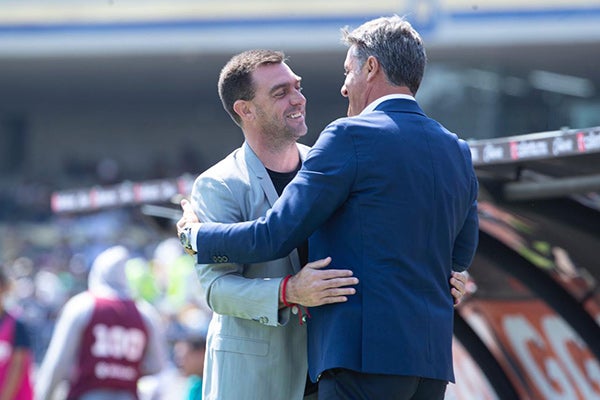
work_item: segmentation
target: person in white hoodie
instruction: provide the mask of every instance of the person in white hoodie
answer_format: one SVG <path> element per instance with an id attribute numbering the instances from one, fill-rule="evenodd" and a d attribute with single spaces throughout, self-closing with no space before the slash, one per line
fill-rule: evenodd
<path id="1" fill-rule="evenodd" d="M 131 296 L 124 266 L 131 256 L 124 246 L 114 246 L 99 254 L 92 265 L 88 279 L 88 290 L 72 297 L 63 307 L 48 348 L 35 380 L 35 400 L 52 399 L 54 391 L 61 382 L 68 380 L 68 400 L 130 400 L 138 398 L 137 384 L 140 377 L 158 373 L 166 366 L 166 341 L 157 311 L 147 302 L 135 301 Z"/>

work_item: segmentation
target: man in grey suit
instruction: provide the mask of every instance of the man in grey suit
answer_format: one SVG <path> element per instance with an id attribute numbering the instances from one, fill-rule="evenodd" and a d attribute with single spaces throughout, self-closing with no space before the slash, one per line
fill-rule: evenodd
<path id="1" fill-rule="evenodd" d="M 295 303 L 310 306 L 343 301 L 355 291 L 348 286 L 358 283 L 349 270 L 319 270 L 330 262 L 327 258 L 306 265 L 306 245 L 285 257 L 274 261 L 248 265 L 228 263 L 195 265 L 209 305 L 214 312 L 207 335 L 207 348 L 203 382 L 203 399 L 212 399 L 300 399 L 304 398 L 307 373 L 306 327 L 302 322 L 303 307 L 285 307 L 280 300 L 280 286 L 285 276 L 294 275 L 287 285 L 287 298 Z M 234 222 L 252 220 L 261 216 L 270 208 L 300 167 L 309 147 L 296 143 L 308 131 L 304 120 L 306 98 L 301 94 L 300 78 L 286 65 L 283 53 L 264 50 L 251 50 L 234 56 L 222 69 L 218 85 L 220 97 L 226 110 L 244 133 L 245 143 L 228 156 L 199 176 L 193 185 L 192 204 L 197 215 L 204 221 Z"/>
<path id="2" fill-rule="evenodd" d="M 219 256 L 212 264 L 196 266 L 199 278 L 214 314 L 209 327 L 203 385 L 203 399 L 298 399 L 316 397 L 315 388 L 306 383 L 307 362 L 306 331 L 302 318 L 307 316 L 302 306 L 314 306 L 346 301 L 356 290 L 350 286 L 359 283 L 349 270 L 321 270 L 331 262 L 329 258 L 307 263 L 307 246 L 305 242 L 282 259 L 256 264 L 231 264 Z M 308 132 L 305 121 L 305 99 L 301 92 L 300 79 L 287 65 L 283 53 L 266 50 L 252 50 L 235 55 L 221 71 L 218 87 L 223 106 L 244 133 L 245 141 L 241 147 L 198 177 L 192 190 L 192 205 L 196 215 L 203 221 L 235 222 L 252 220 L 265 214 L 297 172 L 309 148 L 296 141 Z M 458 276 L 451 281 L 454 287 L 452 292 L 458 302 L 464 290 L 464 277 Z"/>

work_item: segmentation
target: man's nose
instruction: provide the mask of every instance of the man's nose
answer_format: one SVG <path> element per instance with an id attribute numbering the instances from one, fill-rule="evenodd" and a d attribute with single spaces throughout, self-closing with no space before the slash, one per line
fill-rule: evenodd
<path id="1" fill-rule="evenodd" d="M 293 104 L 302 104 L 306 103 L 306 99 L 304 95 L 298 90 L 297 90 L 295 95 L 293 97 L 292 95 L 292 100 Z"/>
<path id="2" fill-rule="evenodd" d="M 348 97 L 348 92 L 346 87 L 345 84 L 341 87 L 340 93 L 341 92 L 342 97 Z"/>

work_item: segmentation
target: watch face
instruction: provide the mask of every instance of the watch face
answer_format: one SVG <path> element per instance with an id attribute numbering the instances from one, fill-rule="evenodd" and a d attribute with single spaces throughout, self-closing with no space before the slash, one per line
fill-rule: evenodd
<path id="1" fill-rule="evenodd" d="M 183 233 L 182 231 L 179 237 L 181 243 L 185 248 L 189 247 L 189 240 L 187 236 L 185 230 Z"/>

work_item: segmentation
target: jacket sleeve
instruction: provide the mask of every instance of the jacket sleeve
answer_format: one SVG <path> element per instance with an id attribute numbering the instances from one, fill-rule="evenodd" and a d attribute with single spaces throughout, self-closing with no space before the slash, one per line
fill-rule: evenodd
<path id="1" fill-rule="evenodd" d="M 453 251 L 453 270 L 461 272 L 466 270 L 471 264 L 477 248 L 479 236 L 479 225 L 477 209 L 478 183 L 476 175 L 472 165 L 470 150 L 466 142 L 461 142 L 461 146 L 465 159 L 467 163 L 467 167 L 470 171 L 470 205 L 464 223 L 455 240 Z"/>
<path id="2" fill-rule="evenodd" d="M 196 237 L 198 250 L 197 259 L 199 263 L 225 259 L 229 262 L 240 262 L 247 263 L 264 261 L 283 257 L 307 238 L 330 217 L 349 195 L 356 176 L 356 154 L 351 136 L 344 126 L 334 122 L 327 127 L 309 152 L 301 170 L 287 187 L 266 216 L 254 221 L 232 224 L 202 223 Z"/>
<path id="3" fill-rule="evenodd" d="M 282 278 L 247 278 L 243 276 L 244 264 L 230 263 L 212 264 L 204 263 L 195 265 L 198 278 L 205 294 L 207 303 L 212 310 L 219 314 L 257 321 L 266 325 L 276 326 L 280 324 L 286 324 L 289 319 L 289 310 L 279 310 L 279 286 Z M 240 203 L 241 199 L 236 199 L 226 182 L 212 177 L 200 176 L 194 184 L 192 192 L 192 205 L 201 221 L 237 222 L 244 221 Z"/>

